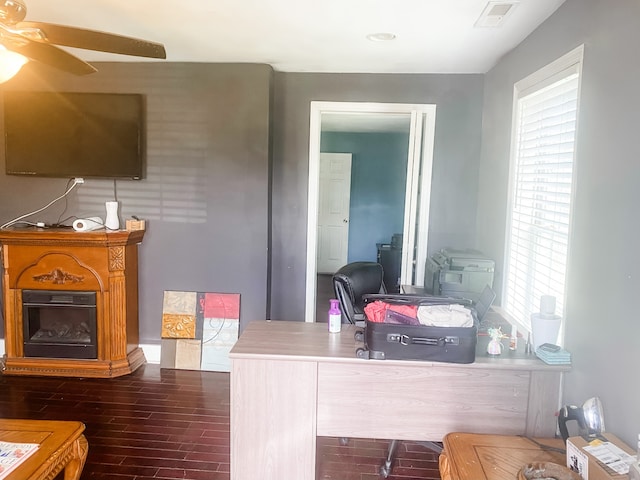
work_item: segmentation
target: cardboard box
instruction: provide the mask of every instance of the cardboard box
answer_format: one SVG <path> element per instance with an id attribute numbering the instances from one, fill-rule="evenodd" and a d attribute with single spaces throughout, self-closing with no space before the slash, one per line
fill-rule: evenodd
<path id="1" fill-rule="evenodd" d="M 628 480 L 628 466 L 636 452 L 614 435 L 609 433 L 603 433 L 600 438 L 588 441 L 580 436 L 570 437 L 567 441 L 566 455 L 567 467 L 579 473 L 584 480 Z M 621 473 L 625 463 L 627 468 L 626 473 Z"/>

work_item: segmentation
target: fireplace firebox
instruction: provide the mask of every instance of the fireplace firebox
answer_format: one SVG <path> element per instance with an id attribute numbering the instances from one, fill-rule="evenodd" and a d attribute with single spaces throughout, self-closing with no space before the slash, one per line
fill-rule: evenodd
<path id="1" fill-rule="evenodd" d="M 29 357 L 37 357 L 93 359 L 97 359 L 96 326 L 96 292 L 27 290 L 22 291 L 23 310 L 24 356 Z"/>

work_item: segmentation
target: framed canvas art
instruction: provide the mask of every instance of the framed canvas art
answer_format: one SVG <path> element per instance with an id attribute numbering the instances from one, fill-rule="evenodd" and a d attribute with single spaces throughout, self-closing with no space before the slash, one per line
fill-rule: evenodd
<path id="1" fill-rule="evenodd" d="M 239 330 L 240 294 L 203 292 L 165 291 L 163 301 L 161 360 L 161 368 L 168 368 L 217 371 L 230 372 L 229 352 L 237 340 Z"/>

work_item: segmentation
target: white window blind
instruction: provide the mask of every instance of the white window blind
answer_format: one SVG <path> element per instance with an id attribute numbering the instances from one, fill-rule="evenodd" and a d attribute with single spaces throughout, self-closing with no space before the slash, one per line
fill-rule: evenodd
<path id="1" fill-rule="evenodd" d="M 580 65 L 575 63 L 554 71 L 541 79 L 538 72 L 536 83 L 521 89 L 516 86 L 513 136 L 510 222 L 507 232 L 506 278 L 503 303 L 508 312 L 529 327 L 531 314 L 539 311 L 540 296 L 551 295 L 556 298 L 556 313 L 562 315 L 564 309 L 575 152 L 575 147 L 580 79 Z"/>

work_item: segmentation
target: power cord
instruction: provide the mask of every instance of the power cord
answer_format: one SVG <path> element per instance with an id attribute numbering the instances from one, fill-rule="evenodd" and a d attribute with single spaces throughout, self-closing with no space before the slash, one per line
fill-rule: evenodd
<path id="1" fill-rule="evenodd" d="M 64 207 L 60 214 L 59 214 L 57 222 L 54 224 L 50 226 L 54 228 L 62 224 L 61 217 L 66 213 L 68 206 L 68 197 L 65 197 Z M 70 183 L 74 181 L 74 179 L 69 179 L 66 188 L 68 188 L 70 184 Z"/>
<path id="2" fill-rule="evenodd" d="M 15 224 L 30 216 L 34 215 L 43 211 L 52 205 L 56 202 L 64 198 L 78 185 L 84 183 L 84 179 L 80 178 L 74 178 L 73 184 L 60 196 L 53 200 L 43 207 L 32 212 L 25 214 L 10 221 L 0 226 L 0 229 L 3 229 Z"/>
<path id="3" fill-rule="evenodd" d="M 525 435 L 523 437 L 535 444 L 540 448 L 545 451 L 550 451 L 559 453 L 564 454 L 566 454 L 566 449 L 559 448 L 550 446 L 539 442 L 533 438 L 530 437 Z"/>

